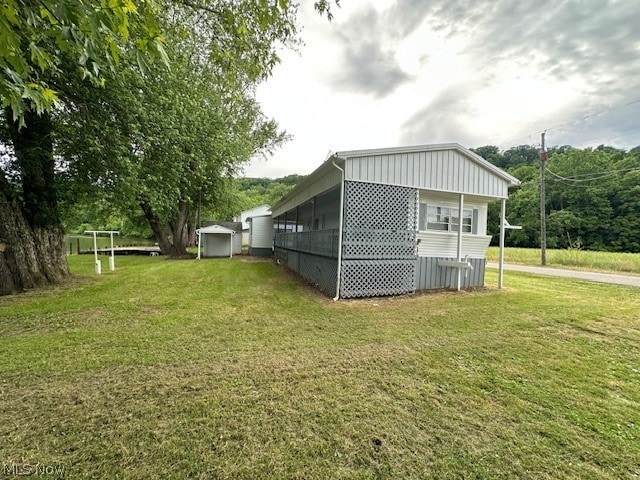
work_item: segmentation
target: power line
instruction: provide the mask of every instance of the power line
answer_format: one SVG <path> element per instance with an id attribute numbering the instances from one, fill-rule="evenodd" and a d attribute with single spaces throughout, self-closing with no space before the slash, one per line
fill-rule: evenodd
<path id="1" fill-rule="evenodd" d="M 612 107 L 606 107 L 578 118 L 554 125 L 545 129 L 544 132 L 580 122 L 581 122 L 587 119 L 598 115 L 602 113 L 615 110 L 640 103 L 640 98 Z M 501 143 L 497 146 L 502 150 L 502 147 L 523 139 L 533 139 L 534 135 L 538 135 L 538 133 L 530 133 L 532 134 L 524 135 Z M 637 133 L 637 131 L 632 132 L 608 139 L 610 140 Z M 539 146 L 539 144 L 534 144 L 531 146 Z"/>
<path id="2" fill-rule="evenodd" d="M 600 179 L 608 177 L 616 174 L 630 171 L 640 169 L 640 165 L 638 165 L 633 167 L 622 169 L 603 172 L 596 172 L 584 174 L 580 174 L 573 177 L 564 177 L 560 175 L 553 172 L 547 168 L 545 168 L 546 171 L 561 181 L 573 183 L 578 183 L 591 181 Z"/>
<path id="3" fill-rule="evenodd" d="M 602 137 L 597 140 L 590 140 L 580 143 L 576 148 L 582 147 L 595 144 L 600 144 L 604 142 L 609 142 L 613 140 L 631 135 L 638 133 L 640 133 L 640 129 L 637 129 L 630 132 L 619 135 L 612 137 L 605 137 L 607 138 Z"/>
<path id="4" fill-rule="evenodd" d="M 614 110 L 635 104 L 640 102 L 640 98 L 629 102 L 619 105 L 612 107 L 607 107 L 592 113 L 584 116 L 580 118 L 565 122 L 559 124 L 548 128 L 546 130 L 550 130 L 582 121 L 600 114 L 605 112 Z"/>

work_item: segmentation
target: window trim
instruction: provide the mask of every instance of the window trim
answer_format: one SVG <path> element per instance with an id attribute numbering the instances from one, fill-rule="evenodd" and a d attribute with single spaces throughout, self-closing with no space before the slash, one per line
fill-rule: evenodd
<path id="1" fill-rule="evenodd" d="M 419 231 L 446 233 L 452 234 L 458 232 L 458 223 L 453 220 L 459 219 L 459 215 L 454 217 L 458 210 L 458 206 L 441 202 L 419 202 Z M 472 206 L 466 207 L 463 207 L 463 234 L 468 235 L 478 235 L 478 223 L 479 209 Z M 446 228 L 433 228 L 437 225 L 446 226 Z M 465 222 L 466 218 L 470 221 Z M 465 215 L 470 214 L 470 216 Z"/>

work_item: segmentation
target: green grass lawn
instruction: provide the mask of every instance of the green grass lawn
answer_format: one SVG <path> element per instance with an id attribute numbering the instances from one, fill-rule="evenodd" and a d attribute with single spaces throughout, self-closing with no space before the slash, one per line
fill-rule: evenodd
<path id="1" fill-rule="evenodd" d="M 579 250 L 547 249 L 547 266 L 552 267 L 609 272 L 640 274 L 640 253 L 626 253 L 606 252 Z M 541 253 L 539 249 L 514 248 L 510 247 L 505 249 L 505 262 L 528 265 L 539 266 L 541 261 Z M 499 257 L 499 247 L 489 247 L 487 254 L 488 261 L 497 262 Z"/>
<path id="2" fill-rule="evenodd" d="M 69 285 L 0 299 L 0 460 L 4 467 L 21 464 L 63 467 L 67 478 L 325 479 L 330 478 L 588 478 L 631 479 L 640 477 L 640 289 L 506 272 L 506 290 L 496 290 L 496 272 L 487 273 L 487 289 L 471 292 L 447 292 L 395 298 L 332 302 L 270 262 L 237 259 L 172 261 L 159 257 L 118 257 L 116 271 L 94 277 L 92 256 L 71 256 L 70 263 L 77 276 Z"/>

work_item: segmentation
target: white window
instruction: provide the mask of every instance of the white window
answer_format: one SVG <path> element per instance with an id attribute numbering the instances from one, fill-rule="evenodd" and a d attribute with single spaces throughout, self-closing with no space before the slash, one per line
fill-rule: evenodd
<path id="1" fill-rule="evenodd" d="M 457 233 L 460 220 L 459 210 L 457 207 L 433 205 L 434 204 L 421 204 L 421 212 L 420 225 L 421 229 L 449 232 Z M 463 208 L 462 221 L 462 233 L 477 233 L 477 210 L 470 208 Z"/>

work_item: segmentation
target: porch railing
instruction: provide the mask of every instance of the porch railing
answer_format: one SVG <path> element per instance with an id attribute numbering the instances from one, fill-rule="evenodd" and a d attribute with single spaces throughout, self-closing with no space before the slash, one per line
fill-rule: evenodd
<path id="1" fill-rule="evenodd" d="M 337 258 L 338 254 L 338 229 L 329 229 L 325 230 L 317 230 L 302 232 L 275 233 L 275 248 L 281 248 L 328 257 Z"/>

